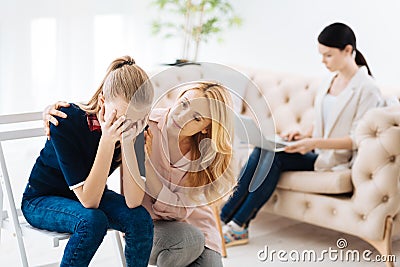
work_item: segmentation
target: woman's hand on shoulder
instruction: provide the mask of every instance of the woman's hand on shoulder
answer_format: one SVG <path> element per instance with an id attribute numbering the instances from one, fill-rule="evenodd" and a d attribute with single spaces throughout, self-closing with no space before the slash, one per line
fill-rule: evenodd
<path id="1" fill-rule="evenodd" d="M 56 126 L 58 125 L 58 121 L 55 116 L 63 118 L 67 118 L 67 115 L 59 110 L 62 107 L 68 107 L 71 105 L 70 104 L 64 101 L 59 101 L 55 103 L 47 106 L 44 110 L 42 114 L 42 118 L 43 120 L 45 133 L 48 139 L 50 139 L 50 123 L 51 123 Z"/>

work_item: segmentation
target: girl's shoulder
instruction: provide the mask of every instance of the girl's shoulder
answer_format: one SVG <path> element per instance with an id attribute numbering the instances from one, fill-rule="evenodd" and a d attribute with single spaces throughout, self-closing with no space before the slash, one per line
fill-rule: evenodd
<path id="1" fill-rule="evenodd" d="M 56 117 L 57 121 L 59 122 L 57 126 L 51 125 L 53 124 L 50 125 L 51 129 L 51 133 L 53 131 L 63 130 L 67 129 L 75 131 L 76 130 L 80 131 L 82 127 L 86 126 L 87 124 L 87 117 L 86 112 L 79 108 L 79 106 L 71 102 L 69 107 L 63 107 L 59 110 L 61 111 L 67 115 L 67 117 L 66 118 Z"/>
<path id="2" fill-rule="evenodd" d="M 71 105 L 68 107 L 61 107 L 60 111 L 64 112 L 65 113 L 69 116 L 74 117 L 78 116 L 78 117 L 86 114 L 77 104 L 73 103 L 68 103 Z"/>

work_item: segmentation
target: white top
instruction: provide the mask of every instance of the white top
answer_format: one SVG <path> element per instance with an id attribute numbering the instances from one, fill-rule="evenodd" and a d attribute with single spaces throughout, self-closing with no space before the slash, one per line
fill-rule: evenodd
<path id="1" fill-rule="evenodd" d="M 329 124 L 325 122 L 323 116 L 323 101 L 328 92 L 332 82 L 332 78 L 322 85 L 315 102 L 315 121 L 313 137 L 326 138 L 341 138 L 347 136 L 351 137 L 353 148 L 348 150 L 342 149 L 315 149 L 318 156 L 314 166 L 315 170 L 322 171 L 331 171 L 347 169 L 352 165 L 351 159 L 355 157 L 357 147 L 357 143 L 355 137 L 355 130 L 359 122 L 365 113 L 369 110 L 380 105 L 382 99 L 380 91 L 372 77 L 368 75 L 366 67 L 362 66 L 351 79 L 344 90 L 336 96 L 336 104 L 332 107 L 331 114 L 331 120 Z"/>
<path id="2" fill-rule="evenodd" d="M 332 112 L 335 108 L 335 107 L 337 100 L 337 96 L 331 95 L 332 94 L 327 94 L 323 97 L 322 104 L 322 108 L 323 122 L 324 132 L 327 132 L 327 126 L 332 124 L 332 118 L 333 120 Z"/>

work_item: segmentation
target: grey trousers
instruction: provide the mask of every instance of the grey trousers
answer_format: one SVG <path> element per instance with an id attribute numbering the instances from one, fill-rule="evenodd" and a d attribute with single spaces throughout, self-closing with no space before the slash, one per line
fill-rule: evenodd
<path id="1" fill-rule="evenodd" d="M 161 267 L 223 267 L 221 256 L 218 252 L 205 247 L 205 238 L 203 233 L 195 227 L 187 223 L 174 221 L 154 221 L 154 234 L 153 247 L 151 252 L 149 264 Z"/>

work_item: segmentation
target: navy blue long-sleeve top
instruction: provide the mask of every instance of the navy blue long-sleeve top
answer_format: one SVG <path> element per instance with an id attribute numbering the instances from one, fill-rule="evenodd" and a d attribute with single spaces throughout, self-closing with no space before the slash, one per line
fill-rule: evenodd
<path id="1" fill-rule="evenodd" d="M 34 188 L 35 194 L 40 195 L 53 195 L 66 197 L 72 199 L 78 199 L 72 190 L 84 184 L 86 179 L 89 174 L 95 159 L 101 135 L 101 130 L 97 130 L 89 129 L 88 123 L 87 114 L 76 105 L 71 103 L 69 108 L 61 108 L 61 111 L 67 114 L 67 118 L 57 118 L 59 122 L 59 126 L 50 125 L 50 140 L 47 140 L 34 165 L 29 178 L 29 185 Z M 120 157 L 120 148 L 115 150 L 109 173 L 110 174 L 118 167 L 119 163 L 116 159 Z"/>

